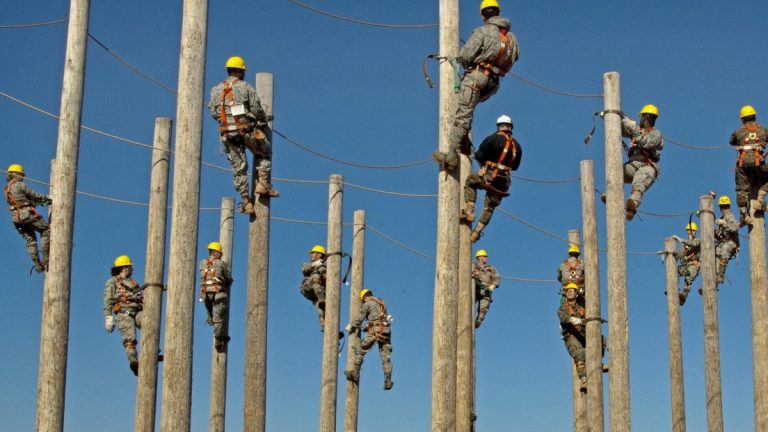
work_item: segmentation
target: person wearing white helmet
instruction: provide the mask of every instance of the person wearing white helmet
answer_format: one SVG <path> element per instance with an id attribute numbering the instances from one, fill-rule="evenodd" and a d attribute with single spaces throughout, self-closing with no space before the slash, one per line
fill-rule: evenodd
<path id="1" fill-rule="evenodd" d="M 682 252 L 678 257 L 678 264 L 677 269 L 679 277 L 684 277 L 684 288 L 679 294 L 679 304 L 684 306 L 692 284 L 700 272 L 700 250 L 701 248 L 700 239 L 696 238 L 698 228 L 696 222 L 691 222 L 685 226 L 688 237 L 687 239 L 683 239 L 675 235 L 671 237 L 682 245 Z"/>
<path id="2" fill-rule="evenodd" d="M 516 36 L 510 30 L 511 24 L 509 20 L 500 16 L 501 9 L 498 0 L 481 0 L 480 10 L 484 25 L 475 29 L 461 50 L 456 60 L 463 65 L 464 71 L 458 94 L 456 111 L 449 137 L 449 152 L 434 151 L 431 156 L 447 171 L 453 171 L 458 165 L 458 152 L 470 154 L 469 132 L 471 128 L 474 110 L 478 103 L 485 101 L 497 92 L 501 79 L 512 67 L 519 57 L 519 46 Z"/>
<path id="3" fill-rule="evenodd" d="M 261 104 L 255 89 L 244 80 L 246 66 L 242 57 L 234 56 L 227 59 L 225 66 L 229 76 L 225 80 L 215 85 L 211 90 L 208 107 L 212 116 L 220 126 L 219 130 L 224 151 L 233 170 L 233 182 L 236 190 L 242 197 L 241 212 L 254 215 L 253 203 L 250 197 L 248 175 L 249 177 L 246 149 L 252 152 L 258 175 L 258 181 L 254 188 L 254 194 L 270 197 L 278 197 L 278 192 L 272 188 L 270 181 L 272 149 L 268 138 L 262 130 L 267 125 L 268 117 Z"/>
<path id="4" fill-rule="evenodd" d="M 471 242 L 477 242 L 483 230 L 489 223 L 495 208 L 500 204 L 503 198 L 509 195 L 508 190 L 511 183 L 511 171 L 518 170 L 522 156 L 522 148 L 516 139 L 512 136 L 513 124 L 512 119 L 506 115 L 502 115 L 497 120 L 497 132 L 485 138 L 474 155 L 481 168 L 466 178 L 464 189 L 464 196 L 465 202 L 460 217 L 462 221 L 471 224 L 475 217 L 475 205 L 478 189 L 484 189 L 486 192 L 483 209 L 478 222 L 471 234 Z"/>
<path id="5" fill-rule="evenodd" d="M 223 246 L 218 242 L 214 241 L 209 243 L 207 247 L 209 256 L 199 262 L 199 269 L 201 276 L 201 284 L 200 299 L 204 304 L 207 315 L 207 324 L 214 327 L 215 349 L 221 353 L 230 339 L 227 331 L 229 292 L 233 280 L 228 263 L 222 260 Z"/>
<path id="6" fill-rule="evenodd" d="M 12 223 L 24 240 L 27 251 L 33 262 L 35 271 L 39 273 L 47 270 L 49 249 L 50 225 L 36 210 L 36 205 L 51 205 L 51 198 L 35 191 L 25 184 L 23 180 L 25 176 L 23 168 L 20 164 L 11 164 L 7 170 L 7 184 L 4 191 L 11 215 Z M 40 244 L 42 251 L 42 259 L 39 255 L 36 233 L 40 233 Z"/>

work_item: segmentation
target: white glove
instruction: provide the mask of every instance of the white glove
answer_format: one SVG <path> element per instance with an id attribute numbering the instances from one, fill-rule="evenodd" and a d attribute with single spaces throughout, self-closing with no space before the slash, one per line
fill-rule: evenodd
<path id="1" fill-rule="evenodd" d="M 349 322 L 344 329 L 347 333 L 352 333 L 353 326 L 352 328 L 352 326 Z"/>
<path id="2" fill-rule="evenodd" d="M 105 330 L 108 332 L 112 332 L 114 329 L 115 325 L 113 316 L 110 315 L 105 317 Z"/>
<path id="3" fill-rule="evenodd" d="M 392 323 L 394 320 L 394 319 L 393 315 L 389 314 L 391 315 L 387 315 L 387 321 L 388 323 Z"/>
<path id="4" fill-rule="evenodd" d="M 322 260 L 315 260 L 317 261 L 313 261 L 311 264 L 312 267 L 318 267 L 323 265 L 323 264 Z"/>
<path id="5" fill-rule="evenodd" d="M 580 318 L 576 317 L 570 317 L 568 321 L 570 324 L 577 325 L 581 325 L 583 322 L 584 321 Z"/>
<path id="6" fill-rule="evenodd" d="M 715 224 L 720 226 L 725 225 L 725 223 L 724 219 L 716 219 L 715 222 Z"/>
<path id="7" fill-rule="evenodd" d="M 493 292 L 496 288 L 496 285 L 493 285 L 493 284 L 489 286 L 488 285 L 487 289 L 489 292 Z"/>

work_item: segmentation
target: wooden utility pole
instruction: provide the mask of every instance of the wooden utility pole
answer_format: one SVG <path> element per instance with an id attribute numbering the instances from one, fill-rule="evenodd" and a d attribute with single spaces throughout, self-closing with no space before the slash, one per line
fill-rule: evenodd
<path id="1" fill-rule="evenodd" d="M 342 248 L 343 176 L 331 174 L 329 184 L 328 226 L 327 249 L 327 260 L 325 320 L 323 339 L 323 349 L 321 393 L 320 432 L 336 432 L 336 415 L 338 364 L 339 323 L 340 317 L 340 296 Z"/>
<path id="2" fill-rule="evenodd" d="M 601 299 L 597 224 L 596 217 L 594 173 L 593 160 L 582 160 L 580 166 L 583 230 L 583 245 L 581 249 L 585 270 L 585 310 L 586 316 L 596 318 L 587 322 L 586 327 L 586 347 L 587 387 L 587 421 L 589 432 L 603 432 L 604 425 L 602 331 L 601 313 Z"/>
<path id="3" fill-rule="evenodd" d="M 607 199 L 606 212 L 607 255 L 608 263 L 607 275 L 608 281 L 608 324 L 610 355 L 609 403 L 610 419 L 610 430 L 627 432 L 631 430 L 630 406 L 627 299 L 626 292 L 626 250 L 625 227 L 625 210 L 620 115 L 611 112 L 605 114 L 605 140 L 606 190 Z M 609 72 L 604 74 L 604 110 L 620 111 L 620 81 L 618 72 Z"/>
<path id="4" fill-rule="evenodd" d="M 352 278 L 351 283 L 349 316 L 350 321 L 358 315 L 361 304 L 360 293 L 364 286 L 364 263 L 365 241 L 365 210 L 358 210 L 354 212 L 353 229 Z M 344 432 L 356 432 L 358 417 L 359 385 L 347 379 L 346 386 Z M 359 333 L 355 332 L 348 336 L 347 353 L 347 370 L 351 369 L 355 355 L 355 349 L 359 349 L 360 343 Z"/>
<path id="5" fill-rule="evenodd" d="M 456 408 L 457 307 L 459 258 L 459 195 L 458 170 L 450 174 L 441 170 L 438 175 L 438 200 L 436 266 L 433 322 L 432 357 L 431 418 L 431 432 L 456 432 Z M 456 99 L 453 92 L 453 69 L 449 62 L 441 61 L 440 66 L 439 149 L 444 152 L 450 152 L 450 132 L 454 121 L 456 106 Z M 439 40 L 440 56 L 453 59 L 458 53 L 459 31 L 459 15 L 458 0 L 439 0 Z"/>
<path id="6" fill-rule="evenodd" d="M 196 292 L 195 285 L 198 230 L 203 101 L 208 5 L 207 0 L 183 0 L 183 10 L 176 120 L 175 151 L 169 262 L 168 290 L 165 342 L 165 363 L 163 381 L 161 430 L 165 432 L 188 431 L 190 427 L 192 380 L 193 321 Z"/>
<path id="7" fill-rule="evenodd" d="M 470 237 L 472 229 L 471 224 L 463 223 L 459 225 L 459 268 L 458 275 L 459 293 L 457 301 L 457 349 L 456 408 L 456 427 L 458 432 L 472 432 L 474 414 L 473 410 L 474 392 L 474 324 L 474 294 L 472 272 L 472 244 Z M 461 154 L 460 159 L 460 187 L 464 183 L 471 171 L 472 163 L 468 156 Z M 464 201 L 464 191 L 462 186 L 460 193 L 460 206 Z"/>
<path id="8" fill-rule="evenodd" d="M 678 278 L 676 258 L 676 246 L 674 238 L 668 236 L 665 240 L 665 256 L 667 307 L 668 311 L 669 345 L 672 422 L 672 432 L 685 432 L 686 428 L 685 419 L 684 388 L 683 362 L 680 315 L 680 304 L 678 289 Z"/>
<path id="9" fill-rule="evenodd" d="M 56 157 L 56 167 L 53 182 L 51 230 L 48 269 L 45 275 L 41 327 L 37 398 L 36 405 L 36 431 L 62 431 L 64 423 L 64 413 L 71 282 L 71 262 L 80 132 L 90 0 L 71 0 L 60 107 L 60 116 Z"/>
<path id="10" fill-rule="evenodd" d="M 145 269 L 144 278 L 144 293 L 139 358 L 140 366 L 136 392 L 135 425 L 135 432 L 153 432 L 155 428 L 157 389 L 157 369 L 161 323 L 165 254 L 169 172 L 170 162 L 170 142 L 172 122 L 170 118 L 161 117 L 155 119 L 150 185 Z"/>
<path id="11" fill-rule="evenodd" d="M 209 432 L 225 432 L 226 401 L 228 350 L 228 344 L 224 343 L 222 352 L 218 352 L 214 346 L 212 350 L 209 428 Z M 222 247 L 222 260 L 228 263 L 232 269 L 232 257 L 234 222 L 234 197 L 223 197 L 221 203 L 220 228 L 219 241 Z M 225 335 L 229 335 L 229 328 L 230 304 L 232 287 L 230 287 L 226 300 L 227 319 L 223 323 L 223 330 Z"/>
<path id="12" fill-rule="evenodd" d="M 700 198 L 700 220 L 701 224 L 699 232 L 701 236 L 701 276 L 703 296 L 704 320 L 704 331 L 705 371 L 708 432 L 723 432 L 723 427 L 719 340 L 718 307 L 717 300 L 715 251 L 714 238 L 714 224 L 713 201 L 712 195 L 705 195 Z"/>
<path id="13" fill-rule="evenodd" d="M 577 372 L 574 362 L 570 361 L 571 366 L 573 402 L 573 416 L 574 432 L 587 432 L 586 395 L 581 390 L 581 380 Z M 579 247 L 580 243 L 580 235 L 578 230 L 569 230 L 568 235 L 569 245 Z"/>
<path id="14" fill-rule="evenodd" d="M 766 283 L 766 256 L 765 233 L 765 221 L 763 216 L 751 218 L 754 219 L 749 229 L 749 245 L 751 296 L 752 317 L 754 408 L 755 416 L 754 425 L 755 431 L 768 431 L 768 287 Z"/>
<path id="15" fill-rule="evenodd" d="M 255 213 L 249 224 L 248 273 L 246 316 L 246 340 L 244 416 L 244 430 L 248 432 L 264 432 L 266 424 L 266 383 L 268 296 L 270 218 L 271 210 L 271 199 L 268 194 L 258 195 L 258 200 L 253 200 Z M 270 118 L 274 111 L 274 78 L 272 73 L 257 73 L 255 79 L 257 92 L 263 108 Z M 257 184 L 258 170 L 254 162 L 252 180 L 252 185 Z M 272 143 L 271 120 L 265 131 L 268 141 Z"/>

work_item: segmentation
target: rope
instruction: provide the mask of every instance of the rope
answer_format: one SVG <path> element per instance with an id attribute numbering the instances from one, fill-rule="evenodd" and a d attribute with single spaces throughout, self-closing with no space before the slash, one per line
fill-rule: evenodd
<path id="1" fill-rule="evenodd" d="M 419 251 L 399 241 L 380 231 L 366 222 L 366 228 L 370 230 L 381 237 L 395 244 L 400 247 L 429 260 L 434 262 L 435 258 L 427 254 Z"/>
<path id="2" fill-rule="evenodd" d="M 327 225 L 327 222 L 317 221 L 302 220 L 277 217 L 270 217 L 270 220 L 292 223 L 302 224 L 321 225 Z"/>
<path id="3" fill-rule="evenodd" d="M 131 64 L 126 60 L 113 51 L 105 45 L 94 36 L 90 33 L 88 33 L 88 37 L 90 38 L 97 44 L 109 53 L 109 54 L 122 63 L 144 78 L 172 93 L 177 94 L 176 90 L 155 79 Z"/>
<path id="4" fill-rule="evenodd" d="M 519 281 L 523 282 L 544 283 L 556 283 L 559 281 L 552 279 L 544 279 L 526 278 L 506 276 L 500 275 L 500 279 Z"/>
<path id="5" fill-rule="evenodd" d="M 534 87 L 556 94 L 573 97 L 582 98 L 602 98 L 604 94 L 583 94 L 571 93 L 562 91 L 542 85 L 526 78 L 514 72 L 510 71 L 508 74 Z"/>
<path id="6" fill-rule="evenodd" d="M 0 25 L 0 29 L 16 29 L 25 28 L 38 27 L 67 22 L 67 19 L 58 19 L 54 20 L 44 22 L 21 24 L 10 24 Z"/>
<path id="7" fill-rule="evenodd" d="M 344 182 L 344 184 L 350 187 L 366 191 L 395 196 L 417 198 L 433 198 L 437 197 L 437 194 L 419 194 L 403 193 L 395 192 L 379 189 L 372 188 L 347 182 Z"/>
<path id="8" fill-rule="evenodd" d="M 439 24 L 414 24 L 410 25 L 404 24 L 387 24 L 371 22 L 351 18 L 339 15 L 316 8 L 300 2 L 296 0 L 288 0 L 289 2 L 312 11 L 334 18 L 345 21 L 360 24 L 376 27 L 404 29 L 413 29 L 422 28 L 437 27 Z"/>
<path id="9" fill-rule="evenodd" d="M 678 146 L 690 149 L 697 150 L 718 150 L 726 148 L 731 147 L 730 145 L 725 145 L 712 147 L 694 146 L 690 145 L 671 139 L 667 137 L 664 137 L 664 141 L 666 141 Z"/>
<path id="10" fill-rule="evenodd" d="M 691 212 L 669 213 L 658 213 L 642 210 L 637 210 L 638 213 L 641 213 L 649 216 L 667 218 L 679 217 L 686 216 L 690 215 Z M 602 194 L 602 191 L 596 188 L 595 189 L 596 194 Z"/>
<path id="11" fill-rule="evenodd" d="M 576 182 L 580 181 L 580 177 L 574 177 L 563 179 L 546 180 L 540 179 L 529 178 L 521 176 L 516 175 L 512 175 L 512 179 L 513 178 L 523 181 L 537 183 L 551 184 L 564 183 L 569 183 Z"/>
<path id="12" fill-rule="evenodd" d="M 431 158 L 399 165 L 374 165 L 352 162 L 339 159 L 324 154 L 311 149 L 301 144 L 282 133 L 274 129 L 273 132 L 281 137 L 291 144 L 307 152 L 319 157 L 341 164 L 360 168 L 377 169 L 398 169 L 407 168 L 424 164 L 430 161 Z"/>

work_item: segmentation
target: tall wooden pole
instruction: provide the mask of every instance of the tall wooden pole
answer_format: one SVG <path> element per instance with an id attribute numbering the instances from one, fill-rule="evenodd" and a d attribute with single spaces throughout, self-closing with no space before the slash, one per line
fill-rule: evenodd
<path id="1" fill-rule="evenodd" d="M 474 337 L 474 310 L 472 268 L 472 258 L 471 225 L 463 223 L 459 225 L 459 269 L 458 274 L 459 294 L 457 300 L 457 343 L 456 414 L 456 430 L 462 432 L 471 432 L 474 415 L 473 411 L 474 389 L 474 351 L 473 347 Z M 464 183 L 471 171 L 472 163 L 468 157 L 462 154 L 460 158 L 460 187 Z M 464 201 L 464 191 L 462 186 L 460 193 L 460 202 Z"/>
<path id="2" fill-rule="evenodd" d="M 672 420 L 672 432 L 685 432 L 686 428 L 685 419 L 684 386 L 683 363 L 680 312 L 678 289 L 678 277 L 676 261 L 676 246 L 674 238 L 668 236 L 665 240 L 665 252 L 666 284 L 669 336 L 670 375 Z"/>
<path id="3" fill-rule="evenodd" d="M 208 6 L 207 0 L 184 0 L 182 26 L 177 103 L 174 170 L 168 287 L 165 344 L 165 363 L 163 381 L 161 430 L 165 432 L 186 431 L 190 429 L 192 378 L 193 318 L 196 293 L 195 285 L 197 269 L 196 264 L 198 231 L 203 99 Z"/>
<path id="4" fill-rule="evenodd" d="M 442 170 L 438 175 L 438 200 L 436 266 L 433 321 L 432 358 L 431 432 L 456 432 L 456 370 L 457 348 L 457 303 L 459 258 L 459 191 L 458 174 L 455 170 L 451 175 Z M 441 151 L 448 152 L 450 148 L 450 132 L 455 116 L 456 102 L 453 90 L 453 70 L 449 62 L 440 62 L 439 146 Z M 439 37 L 440 55 L 452 59 L 458 54 L 459 30 L 459 17 L 458 0 L 439 0 Z"/>
<path id="5" fill-rule="evenodd" d="M 626 255 L 624 190 L 623 185 L 623 167 L 621 151 L 621 127 L 619 114 L 607 113 L 604 118 L 605 122 L 605 152 L 607 208 L 606 212 L 607 238 L 608 317 L 609 346 L 611 346 L 609 392 L 610 430 L 627 432 L 631 431 L 629 375 L 628 319 L 626 289 Z M 604 74 L 604 110 L 620 110 L 620 81 L 618 72 L 609 72 Z"/>
<path id="6" fill-rule="evenodd" d="M 581 381 L 579 377 L 573 361 L 570 361 L 571 367 L 573 403 L 573 416 L 574 432 L 587 432 L 586 396 L 581 390 Z M 578 247 L 581 243 L 580 238 L 580 234 L 578 230 L 568 230 L 568 238 L 570 245 Z"/>
<path id="7" fill-rule="evenodd" d="M 267 341 L 269 250 L 271 199 L 267 194 L 258 196 L 254 204 L 255 215 L 251 219 L 249 226 L 248 273 L 246 316 L 246 340 L 244 416 L 244 432 L 264 432 L 266 425 L 266 387 Z M 256 73 L 256 90 L 264 109 L 270 117 L 274 111 L 274 76 L 270 73 Z M 254 162 L 252 184 L 256 185 L 258 173 Z M 268 140 L 272 142 L 271 121 L 266 132 Z"/>
<path id="8" fill-rule="evenodd" d="M 170 158 L 170 142 L 172 122 L 170 118 L 160 117 L 155 120 L 150 186 L 145 270 L 144 277 L 145 283 L 139 356 L 140 365 L 137 386 L 135 416 L 135 432 L 153 432 L 155 428 L 157 392 L 157 368 L 161 323 L 165 254 L 167 211 L 168 189 Z"/>
<path id="9" fill-rule="evenodd" d="M 325 319 L 323 342 L 323 350 L 321 392 L 320 432 L 336 432 L 336 411 L 338 367 L 338 355 L 340 308 L 340 298 L 342 237 L 343 183 L 343 177 L 339 175 L 331 175 L 329 183 L 328 227 L 327 249 L 328 253 L 327 260 Z"/>
<path id="10" fill-rule="evenodd" d="M 596 217 L 594 171 L 593 160 L 582 160 L 580 166 L 583 230 L 583 242 L 582 253 L 585 269 L 585 312 L 587 317 L 601 317 L 601 299 L 597 224 Z M 586 325 L 587 343 L 586 347 L 587 387 L 587 422 L 590 432 L 603 432 L 604 426 L 602 332 L 602 324 L 600 320 L 589 320 Z"/>
<path id="11" fill-rule="evenodd" d="M 228 355 L 228 344 L 224 344 L 222 352 L 218 352 L 215 348 L 212 349 L 209 427 L 210 432 L 225 432 L 226 400 Z M 222 260 L 230 264 L 230 270 L 232 263 L 233 235 L 234 227 L 234 197 L 223 197 L 221 203 L 220 228 L 219 241 L 222 247 Z M 223 322 L 223 330 L 225 335 L 229 335 L 229 318 Z M 230 313 L 230 305 L 232 286 L 225 302 L 228 313 Z"/>
<path id="12" fill-rule="evenodd" d="M 36 431 L 59 431 L 63 430 L 66 379 L 71 275 L 72 242 L 74 227 L 74 216 L 81 115 L 82 109 L 89 12 L 89 0 L 71 0 L 60 107 L 60 116 L 56 157 L 56 167 L 53 183 L 51 230 L 48 268 L 45 278 L 42 310 L 36 415 Z"/>
<path id="13" fill-rule="evenodd" d="M 365 221 L 365 210 L 358 210 L 354 212 L 353 229 L 352 278 L 351 283 L 349 316 L 351 320 L 358 315 L 361 304 L 360 293 L 364 286 Z M 344 432 L 357 432 L 358 415 L 359 387 L 357 383 L 347 380 L 346 387 L 344 426 Z M 347 354 L 347 369 L 353 364 L 355 354 L 354 350 L 360 345 L 360 336 L 356 333 L 348 335 Z"/>
<path id="14" fill-rule="evenodd" d="M 754 406 L 755 416 L 754 427 L 756 432 L 768 430 L 768 287 L 766 283 L 766 266 L 765 221 L 763 217 L 755 217 L 749 231 L 750 276 L 751 290 L 753 357 Z"/>
<path id="15" fill-rule="evenodd" d="M 706 385 L 707 417 L 708 432 L 723 432 L 723 427 L 720 365 L 718 311 L 716 284 L 716 269 L 715 256 L 713 198 L 711 194 L 700 197 L 700 206 L 701 264 L 701 277 L 703 294 L 704 324 L 705 377 Z"/>

